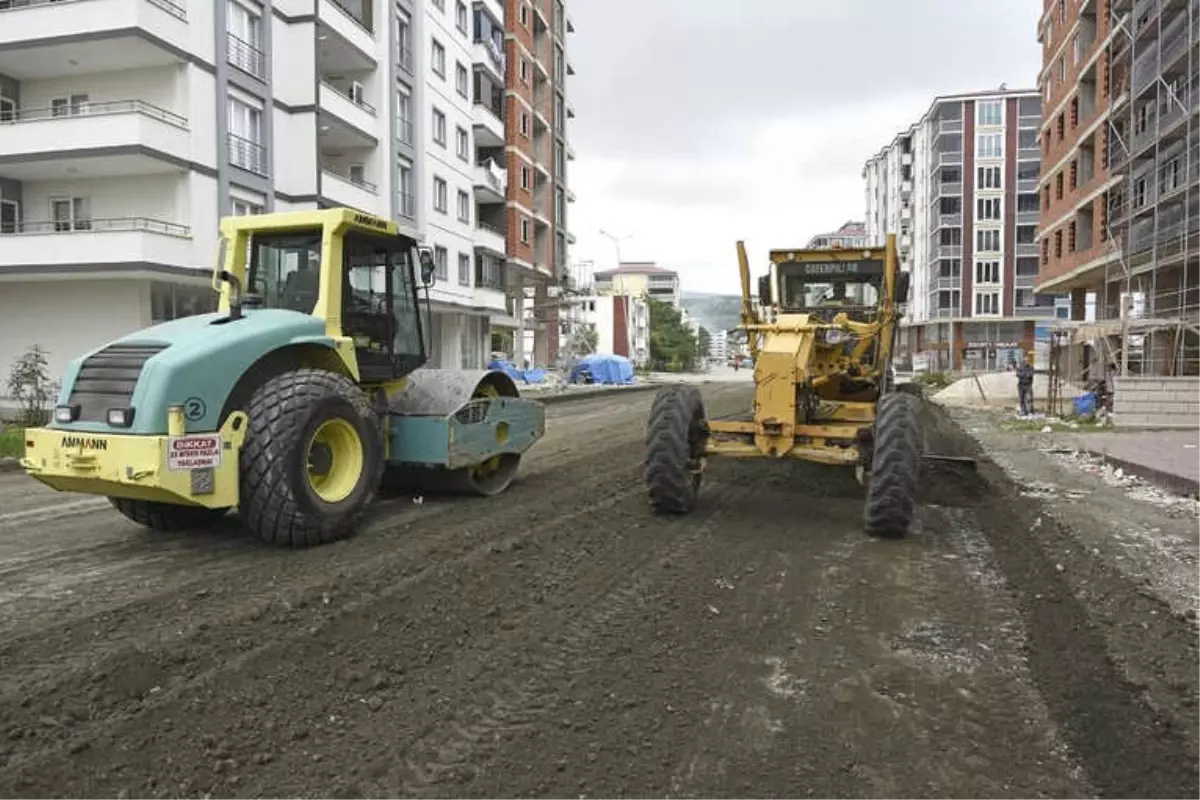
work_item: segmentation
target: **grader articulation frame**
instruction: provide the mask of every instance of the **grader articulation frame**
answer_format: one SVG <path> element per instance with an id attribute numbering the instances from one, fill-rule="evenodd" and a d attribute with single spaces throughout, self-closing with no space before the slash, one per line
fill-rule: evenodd
<path id="1" fill-rule="evenodd" d="M 896 388 L 892 360 L 901 303 L 907 299 L 910 275 L 899 271 L 894 234 L 883 247 L 861 249 L 771 250 L 769 273 L 758 280 L 760 314 L 751 295 L 749 266 L 743 241 L 737 243 L 743 306 L 741 327 L 747 331 L 754 365 L 755 394 L 752 413 L 726 419 L 708 419 L 698 389 L 684 385 L 664 387 L 654 398 L 648 425 L 645 481 L 653 509 L 660 513 L 686 513 L 693 508 L 708 457 L 795 459 L 854 469 L 856 479 L 867 487 L 864 527 L 873 536 L 904 537 L 913 517 L 922 446 L 918 397 Z"/>
<path id="2" fill-rule="evenodd" d="M 33 477 L 59 490 L 106 495 L 121 513 L 148 528 L 170 530 L 210 526 L 235 507 L 244 525 L 263 541 L 300 547 L 325 543 L 355 533 L 380 483 L 400 482 L 486 496 L 504 491 L 513 479 L 523 453 L 544 435 L 544 406 L 521 397 L 513 381 L 502 372 L 427 369 L 418 290 L 433 283 L 432 255 L 400 232 L 395 223 L 344 208 L 224 218 L 220 223 L 222 250 L 212 278 L 221 300 L 217 312 L 177 319 L 125 336 L 70 363 L 50 425 L 27 431 L 23 467 Z"/>

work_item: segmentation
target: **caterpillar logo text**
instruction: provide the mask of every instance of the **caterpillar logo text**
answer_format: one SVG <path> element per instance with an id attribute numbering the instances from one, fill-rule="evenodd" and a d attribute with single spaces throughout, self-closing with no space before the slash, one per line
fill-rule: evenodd
<path id="1" fill-rule="evenodd" d="M 61 446 L 65 449 L 72 449 L 77 448 L 85 450 L 90 450 L 103 451 L 108 449 L 108 441 L 104 439 L 92 437 L 70 436 L 65 436 L 62 441 Z"/>

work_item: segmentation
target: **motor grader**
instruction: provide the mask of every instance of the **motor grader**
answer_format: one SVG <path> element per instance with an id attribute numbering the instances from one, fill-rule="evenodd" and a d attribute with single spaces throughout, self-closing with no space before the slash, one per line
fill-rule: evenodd
<path id="1" fill-rule="evenodd" d="M 220 294 L 217 312 L 180 318 L 132 333 L 72 361 L 66 372 L 50 424 L 27 432 L 23 466 L 30 476 L 58 490 L 106 495 L 118 511 L 141 525 L 162 531 L 210 526 L 235 507 L 244 526 L 265 542 L 301 547 L 322 544 L 354 534 L 380 484 L 424 485 L 481 495 L 503 492 L 515 477 L 522 454 L 545 434 L 545 412 L 541 403 L 520 397 L 514 382 L 502 372 L 428 369 L 418 290 L 433 285 L 435 268 L 431 253 L 400 233 L 394 222 L 344 208 L 222 218 L 212 289 Z"/>
<path id="2" fill-rule="evenodd" d="M 907 300 L 910 276 L 899 271 L 894 234 L 880 247 L 861 249 L 771 250 L 769 273 L 759 278 L 757 307 L 751 295 L 750 272 L 744 242 L 737 243 L 743 307 L 741 328 L 748 332 L 756 386 L 752 411 L 727 419 L 708 419 L 699 391 L 694 386 L 678 385 L 661 388 L 653 400 L 647 430 L 644 478 L 652 508 L 658 513 L 683 514 L 694 508 L 707 459 L 713 457 L 794 459 L 853 469 L 856 479 L 867 487 L 864 520 L 867 533 L 885 538 L 906 536 L 913 517 L 922 446 L 918 397 L 896 387 L 892 359 L 901 303 Z"/>

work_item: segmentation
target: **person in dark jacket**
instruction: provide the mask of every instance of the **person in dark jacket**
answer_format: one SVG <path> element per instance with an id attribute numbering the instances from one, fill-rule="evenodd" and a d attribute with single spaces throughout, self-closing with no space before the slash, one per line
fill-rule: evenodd
<path id="1" fill-rule="evenodd" d="M 1034 370 L 1031 357 L 1027 356 L 1025 360 L 1016 369 L 1017 386 L 1020 404 L 1020 412 L 1022 416 L 1027 416 L 1033 413 L 1033 390 Z"/>

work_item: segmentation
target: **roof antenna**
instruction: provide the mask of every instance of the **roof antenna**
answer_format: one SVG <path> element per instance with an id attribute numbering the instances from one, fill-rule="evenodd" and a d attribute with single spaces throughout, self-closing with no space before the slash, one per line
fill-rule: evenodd
<path id="1" fill-rule="evenodd" d="M 1006 82 L 1002 82 L 999 87 L 999 91 L 1005 91 L 1007 90 L 1007 86 Z"/>

